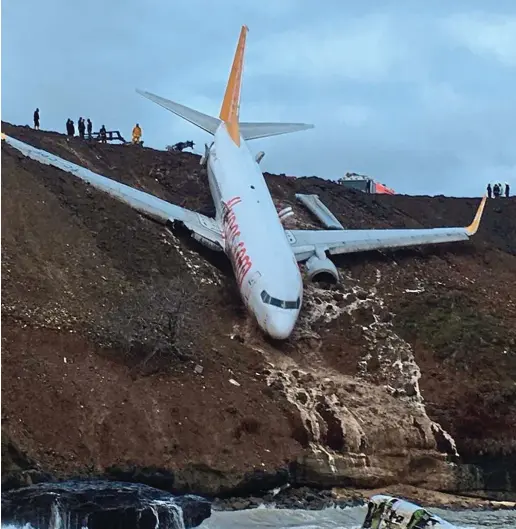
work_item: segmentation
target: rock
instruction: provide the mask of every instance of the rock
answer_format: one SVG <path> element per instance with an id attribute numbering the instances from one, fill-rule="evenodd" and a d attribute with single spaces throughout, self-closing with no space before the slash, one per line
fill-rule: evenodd
<path id="1" fill-rule="evenodd" d="M 197 496 L 189 496 L 175 497 L 168 493 L 143 485 L 138 485 L 119 482 L 93 481 L 70 481 L 58 483 L 34 485 L 2 494 L 2 523 L 21 525 L 29 523 L 34 527 L 45 526 L 57 526 L 70 519 L 69 529 L 79 529 L 85 521 L 89 529 L 103 529 L 107 527 L 115 529 L 155 529 L 158 525 L 163 528 L 175 529 L 195 527 L 211 515 L 211 505 L 209 501 Z"/>
<path id="2" fill-rule="evenodd" d="M 417 394 L 417 390 L 413 383 L 406 383 L 404 386 L 404 390 L 405 394 L 409 397 L 412 397 L 416 395 Z"/>
<path id="3" fill-rule="evenodd" d="M 231 505 L 232 510 L 241 510 L 246 509 L 250 507 L 250 504 L 248 500 L 243 499 L 239 499 L 232 502 Z"/>
<path id="4" fill-rule="evenodd" d="M 34 469 L 30 469 L 28 470 L 16 470 L 6 473 L 2 477 L 2 490 L 5 491 L 29 486 L 35 484 L 49 482 L 54 482 L 53 476 L 49 473 Z"/>

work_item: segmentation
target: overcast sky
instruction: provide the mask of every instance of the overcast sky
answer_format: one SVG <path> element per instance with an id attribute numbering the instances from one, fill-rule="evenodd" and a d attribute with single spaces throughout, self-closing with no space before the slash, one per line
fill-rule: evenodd
<path id="1" fill-rule="evenodd" d="M 313 130 L 251 142 L 252 151 L 264 150 L 263 170 L 300 176 L 311 175 L 334 179 L 350 171 L 368 174 L 401 193 L 476 196 L 482 194 L 488 180 L 509 181 L 516 191 L 516 0 L 375 0 L 352 1 L 342 0 L 184 0 L 89 0 L 85 3 L 68 0 L 2 0 L 2 119 L 19 124 L 32 124 L 32 114 L 37 105 L 40 109 L 42 128 L 64 131 L 66 118 L 91 117 L 96 131 L 102 123 L 109 129 L 119 129 L 128 138 L 135 121 L 142 125 L 144 144 L 158 148 L 192 138 L 200 151 L 209 135 L 138 95 L 136 86 L 217 117 L 241 24 L 249 26 L 240 119 L 250 121 L 298 121 L 316 124 Z"/>

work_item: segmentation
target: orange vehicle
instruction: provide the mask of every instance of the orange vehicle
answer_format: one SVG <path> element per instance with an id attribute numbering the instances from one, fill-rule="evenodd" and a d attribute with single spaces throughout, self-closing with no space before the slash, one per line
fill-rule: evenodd
<path id="1" fill-rule="evenodd" d="M 383 184 L 377 183 L 375 183 L 375 193 L 380 194 L 388 194 L 393 195 L 395 194 L 394 190 L 388 187 Z"/>

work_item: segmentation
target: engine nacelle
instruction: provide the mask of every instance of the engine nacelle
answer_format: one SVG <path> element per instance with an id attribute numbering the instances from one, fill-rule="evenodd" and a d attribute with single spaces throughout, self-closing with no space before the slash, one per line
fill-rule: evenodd
<path id="1" fill-rule="evenodd" d="M 314 282 L 337 283 L 339 279 L 339 275 L 336 266 L 325 254 L 323 258 L 317 255 L 313 255 L 306 261 L 306 268 L 309 279 Z"/>
<path id="2" fill-rule="evenodd" d="M 292 207 L 288 206 L 290 207 L 287 207 L 278 212 L 278 216 L 281 222 L 283 223 L 284 220 L 289 217 L 293 216 L 294 214 Z"/>

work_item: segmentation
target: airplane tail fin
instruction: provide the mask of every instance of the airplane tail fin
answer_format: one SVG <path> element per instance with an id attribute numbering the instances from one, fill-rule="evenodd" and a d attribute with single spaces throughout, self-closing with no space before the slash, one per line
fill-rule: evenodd
<path id="1" fill-rule="evenodd" d="M 214 135 L 220 124 L 224 123 L 229 134 L 235 144 L 240 146 L 240 136 L 247 140 L 262 138 L 314 128 L 313 125 L 298 123 L 271 123 L 239 122 L 240 99 L 244 56 L 248 27 L 243 24 L 240 34 L 224 96 L 220 112 L 219 118 L 212 117 L 180 104 L 142 90 L 136 89 L 138 93 L 204 130 Z"/>
<path id="2" fill-rule="evenodd" d="M 248 27 L 244 25 L 241 30 L 233 62 L 228 81 L 219 117 L 226 125 L 228 131 L 235 144 L 240 145 L 240 135 L 246 140 L 262 138 L 304 130 L 313 128 L 313 125 L 298 123 L 270 123 L 240 122 L 239 118 L 241 87 L 245 47 Z"/>
<path id="3" fill-rule="evenodd" d="M 231 137 L 236 144 L 240 146 L 239 113 L 240 95 L 244 53 L 246 37 L 248 29 L 247 26 L 242 26 L 238 43 L 224 97 L 220 113 L 220 119 L 207 115 L 183 105 L 142 90 L 136 89 L 139 94 L 145 97 L 204 130 L 214 135 L 220 124 L 224 122 Z"/>
<path id="4" fill-rule="evenodd" d="M 239 113 L 243 66 L 246 39 L 248 28 L 244 25 L 241 30 L 229 77 L 219 116 L 221 120 L 225 123 L 229 134 L 235 144 L 240 146 L 240 136 Z"/>

